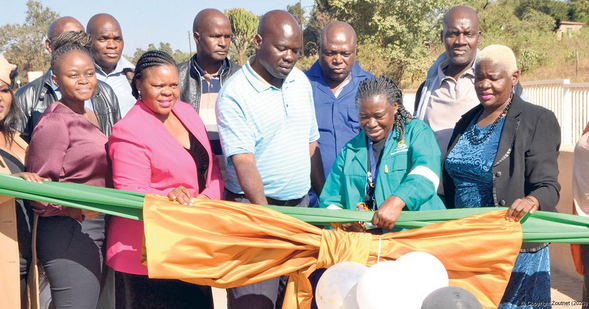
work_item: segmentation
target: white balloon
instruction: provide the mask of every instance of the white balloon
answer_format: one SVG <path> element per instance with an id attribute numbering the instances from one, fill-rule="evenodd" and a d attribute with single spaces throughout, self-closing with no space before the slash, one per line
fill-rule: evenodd
<path id="1" fill-rule="evenodd" d="M 442 262 L 433 255 L 425 252 L 411 252 L 402 256 L 396 261 L 404 269 L 410 269 L 412 276 L 410 280 L 411 284 L 415 286 L 412 290 L 412 296 L 419 300 L 419 306 L 415 308 L 420 308 L 423 301 L 430 293 L 440 288 L 448 286 L 449 282 L 448 274 Z"/>
<path id="2" fill-rule="evenodd" d="M 442 263 L 434 256 L 428 253 L 420 252 L 412 252 L 401 257 L 394 262 L 384 262 L 376 264 L 369 269 L 360 280 L 358 284 L 357 293 L 358 304 L 361 309 L 389 309 L 393 308 L 406 309 L 420 309 L 423 301 L 430 293 L 439 288 L 448 286 L 448 275 Z"/>
<path id="3" fill-rule="evenodd" d="M 360 309 L 359 306 L 357 298 L 357 288 L 358 284 L 355 284 L 350 290 L 343 300 L 343 304 L 342 309 Z"/>
<path id="4" fill-rule="evenodd" d="M 396 277 L 397 269 L 395 261 L 384 261 L 376 264 L 369 268 L 360 279 L 357 288 L 357 301 L 360 309 L 369 309 L 392 308 L 390 305 L 393 300 L 392 296 L 393 294 L 391 290 L 393 287 L 395 281 L 400 281 L 400 278 Z"/>
<path id="5" fill-rule="evenodd" d="M 344 307 L 344 301 L 352 288 L 357 284 L 360 278 L 369 268 L 364 265 L 353 262 L 342 262 L 331 267 L 326 270 L 319 280 L 316 289 L 316 302 L 319 309 L 338 309 L 343 308 L 352 309 L 357 307 L 349 307 L 352 303 L 352 299 L 348 299 L 347 302 L 346 307 Z"/>

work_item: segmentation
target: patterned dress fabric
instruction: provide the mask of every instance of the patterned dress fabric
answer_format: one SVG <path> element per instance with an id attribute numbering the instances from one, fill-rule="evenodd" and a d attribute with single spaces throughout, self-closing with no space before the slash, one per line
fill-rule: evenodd
<path id="1" fill-rule="evenodd" d="M 493 181 L 492 168 L 497 152 L 505 118 L 499 120 L 493 131 L 489 134 L 493 124 L 480 128 L 476 123 L 476 116 L 447 157 L 445 163 L 445 168 L 456 184 L 455 204 L 456 208 L 465 208 L 491 206 L 495 205 L 493 198 Z M 550 267 L 548 246 L 536 252 L 520 253 L 513 268 L 511 277 L 500 305 L 498 309 L 529 308 L 550 308 L 550 295 L 542 291 L 550 291 Z M 477 140 L 485 139 L 482 143 L 476 145 L 471 142 L 472 139 Z M 488 133 L 488 137 L 483 139 Z"/>
<path id="2" fill-rule="evenodd" d="M 502 130 L 505 120 L 504 116 L 497 124 L 493 131 L 484 142 L 474 146 L 470 141 L 470 135 L 474 131 L 474 137 L 479 139 L 486 135 L 493 125 L 491 124 L 481 129 L 475 122 L 476 118 L 469 126 L 467 132 L 461 136 L 459 140 L 446 158 L 445 167 L 454 181 L 456 186 L 455 203 L 456 208 L 470 208 L 488 206 L 493 206 L 494 204 L 492 193 L 493 180 L 491 170 L 497 151 Z"/>
<path id="3" fill-rule="evenodd" d="M 546 247 L 536 252 L 531 252 L 527 253 L 521 252 L 518 256 L 507 287 L 498 309 L 543 309 L 552 308 L 551 304 L 550 285 L 550 272 L 549 251 L 548 247 Z"/>

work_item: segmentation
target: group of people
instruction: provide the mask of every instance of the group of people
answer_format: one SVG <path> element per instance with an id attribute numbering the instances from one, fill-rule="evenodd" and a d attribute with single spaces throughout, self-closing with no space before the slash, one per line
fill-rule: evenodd
<path id="1" fill-rule="evenodd" d="M 162 51 L 147 51 L 134 66 L 121 56 L 124 44 L 121 27 L 113 16 L 101 13 L 91 18 L 86 29 L 73 17 L 62 17 L 50 25 L 45 44 L 52 57 L 50 71 L 13 93 L 15 68 L 2 58 L 0 62 L 0 128 L 1 172 L 16 174 L 28 180 L 69 182 L 163 195 L 189 208 L 196 199 L 213 199 L 267 205 L 356 209 L 375 212 L 372 222 L 365 225 L 345 224 L 343 230 L 379 233 L 394 231 L 399 212 L 451 208 L 507 206 L 506 220 L 519 221 L 527 212 L 554 210 L 559 198 L 558 165 L 560 129 L 554 113 L 529 103 L 520 85 L 515 55 L 507 46 L 492 45 L 478 51 L 481 33 L 476 12 L 467 6 L 456 6 L 445 14 L 441 38 L 446 50 L 433 65 L 417 94 L 414 116 L 406 110 L 398 83 L 385 76 L 374 77 L 356 62 L 357 44 L 355 30 L 344 21 L 330 22 L 321 33 L 318 61 L 306 73 L 295 67 L 301 47 L 301 30 L 294 16 L 278 9 L 263 15 L 254 39 L 255 52 L 242 68 L 228 58 L 232 32 L 230 21 L 221 11 L 207 8 L 196 15 L 193 26 L 196 54 L 180 65 Z M 211 288 L 172 280 L 149 279 L 146 267 L 141 262 L 143 222 L 34 201 L 19 204 L 19 242 L 22 259 L 23 296 L 32 243 L 49 280 L 54 307 L 95 308 L 109 285 L 108 272 L 116 271 L 116 308 L 213 308 Z M 550 274 L 547 244 L 523 244 L 500 308 L 520 308 L 522 304 L 550 303 Z M 280 308 L 286 281 L 284 277 L 227 290 L 228 308 Z"/>

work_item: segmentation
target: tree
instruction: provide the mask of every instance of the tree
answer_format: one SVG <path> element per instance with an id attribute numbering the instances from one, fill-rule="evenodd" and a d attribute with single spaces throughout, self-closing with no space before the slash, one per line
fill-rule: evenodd
<path id="1" fill-rule="evenodd" d="M 305 16 L 305 11 L 302 7 L 299 1 L 296 4 L 292 5 L 287 5 L 286 9 L 289 13 L 293 15 L 297 21 L 302 27 L 306 27 L 307 23 L 307 19 Z"/>
<path id="2" fill-rule="evenodd" d="M 253 47 L 253 40 L 257 32 L 259 21 L 259 17 L 253 13 L 242 8 L 236 8 L 223 11 L 230 21 L 233 33 L 232 38 L 232 49 L 237 56 L 240 65 L 244 65 L 247 58 L 254 52 Z"/>
<path id="3" fill-rule="evenodd" d="M 519 0 L 516 6 L 515 10 L 515 14 L 518 18 L 522 19 L 522 17 L 533 12 L 540 12 L 550 16 L 554 19 L 559 20 L 568 20 L 568 15 L 570 9 L 566 2 L 551 0 Z"/>
<path id="4" fill-rule="evenodd" d="M 569 12 L 569 19 L 572 21 L 586 22 L 589 23 L 589 0 L 569 0 L 570 5 L 571 9 Z"/>
<path id="5" fill-rule="evenodd" d="M 18 69 L 21 74 L 31 71 L 46 71 L 50 65 L 50 56 L 45 48 L 44 41 L 48 26 L 55 20 L 60 17 L 58 13 L 50 9 L 45 7 L 38 1 L 30 0 L 27 3 L 27 10 L 24 24 L 7 24 L 0 27 L 0 50 L 7 59 L 18 66 Z"/>
<path id="6" fill-rule="evenodd" d="M 454 2 L 453 0 L 392 1 L 378 0 L 366 0 L 362 1 L 350 0 L 317 0 L 318 11 L 328 13 L 333 19 L 346 21 L 354 27 L 358 36 L 359 48 L 358 57 L 360 61 L 365 56 L 379 61 L 370 65 L 371 72 L 377 74 L 384 73 L 396 80 L 424 80 L 426 71 L 431 64 L 431 52 L 427 42 L 439 41 L 439 34 L 442 16 Z"/>
<path id="7" fill-rule="evenodd" d="M 303 34 L 305 45 L 305 55 L 314 55 L 318 53 L 320 42 L 320 35 L 324 27 L 332 21 L 332 19 L 328 12 L 324 12 L 319 10 L 317 6 L 314 6 L 310 13 L 310 17 L 304 30 Z"/>
<path id="8" fill-rule="evenodd" d="M 166 43 L 160 42 L 158 48 L 152 43 L 149 44 L 147 49 L 145 50 L 141 48 L 137 48 L 133 55 L 132 60 L 133 63 L 137 63 L 140 57 L 147 51 L 155 50 L 159 50 L 165 52 L 171 56 L 177 64 L 184 62 L 190 59 L 191 55 L 188 53 L 183 52 L 178 49 L 173 50 L 170 43 Z"/>

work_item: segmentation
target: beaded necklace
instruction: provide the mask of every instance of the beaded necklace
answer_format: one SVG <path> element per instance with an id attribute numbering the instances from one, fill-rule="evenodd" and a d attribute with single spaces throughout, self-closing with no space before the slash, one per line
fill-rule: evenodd
<path id="1" fill-rule="evenodd" d="M 474 127 L 477 125 L 477 121 L 483 111 L 483 109 L 478 113 L 473 124 L 470 128 L 468 139 L 472 145 L 479 145 L 485 142 L 490 136 L 498 124 L 500 120 L 506 116 L 510 108 L 511 104 L 511 99 L 510 101 L 504 109 L 502 113 L 496 118 L 491 127 L 483 137 L 479 138 L 475 137 Z"/>

